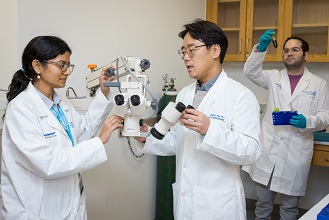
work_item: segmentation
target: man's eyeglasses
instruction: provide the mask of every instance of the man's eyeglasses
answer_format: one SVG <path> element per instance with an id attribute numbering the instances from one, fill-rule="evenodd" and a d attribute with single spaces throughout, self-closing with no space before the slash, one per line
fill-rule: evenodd
<path id="1" fill-rule="evenodd" d="M 298 47 L 294 47 L 290 49 L 287 48 L 283 49 L 283 53 L 285 54 L 289 54 L 290 52 L 293 53 L 297 53 L 302 49 Z"/>
<path id="2" fill-rule="evenodd" d="M 74 69 L 75 65 L 71 64 L 67 64 L 60 62 L 47 61 L 43 60 L 42 62 L 49 64 L 55 65 L 57 67 L 64 73 L 67 72 L 68 69 L 70 73 L 72 73 Z"/>
<path id="3" fill-rule="evenodd" d="M 191 59 L 194 55 L 194 51 L 201 47 L 206 46 L 204 43 L 203 45 L 195 46 L 190 46 L 186 49 L 184 48 L 178 50 L 178 54 L 181 59 L 184 59 L 185 54 L 187 53 L 187 54 Z"/>

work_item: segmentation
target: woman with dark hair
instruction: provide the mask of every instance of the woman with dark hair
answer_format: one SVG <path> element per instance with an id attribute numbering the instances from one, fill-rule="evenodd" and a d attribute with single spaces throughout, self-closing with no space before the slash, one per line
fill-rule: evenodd
<path id="1" fill-rule="evenodd" d="M 113 81 L 114 77 L 108 77 L 104 68 L 99 77 L 101 91 L 97 94 L 85 115 L 80 115 L 66 99 L 59 96 L 55 89 L 64 87 L 67 79 L 74 69 L 74 65 L 70 63 L 71 50 L 65 41 L 55 36 L 38 36 L 31 40 L 24 50 L 22 57 L 22 68 L 14 74 L 7 94 L 8 104 L 4 120 L 2 138 L 2 155 L 1 190 L 3 202 L 2 207 L 2 219 L 34 219 L 87 219 L 82 179 L 80 172 L 93 168 L 107 160 L 107 155 L 104 147 L 114 130 L 123 126 L 120 118 L 114 115 L 106 119 L 113 106 L 109 87 L 104 87 L 103 82 Z M 95 136 L 102 125 L 99 135 Z"/>

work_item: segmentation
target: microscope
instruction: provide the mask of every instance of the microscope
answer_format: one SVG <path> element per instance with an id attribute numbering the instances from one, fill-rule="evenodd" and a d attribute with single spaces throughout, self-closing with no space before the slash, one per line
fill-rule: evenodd
<path id="1" fill-rule="evenodd" d="M 119 67 L 119 57 L 111 63 L 116 62 L 116 68 L 108 68 L 108 76 L 116 76 L 116 82 L 105 82 L 103 86 L 110 87 L 118 87 L 119 93 L 115 95 L 113 101 L 115 106 L 116 114 L 124 118 L 124 126 L 121 132 L 121 136 L 132 137 L 137 137 L 141 136 L 140 127 L 143 123 L 142 115 L 150 106 L 154 111 L 154 115 L 156 117 L 157 101 L 147 87 L 148 78 L 144 73 L 150 66 L 149 60 L 139 57 L 126 56 L 120 57 L 123 65 Z M 86 77 L 87 89 L 87 97 L 94 97 L 99 85 L 98 74 L 95 73 L 97 66 L 93 64 L 88 65 L 92 73 Z M 147 91 L 152 98 L 152 100 L 147 100 L 146 93 Z M 126 81 L 120 81 L 120 78 L 126 76 Z M 120 67 L 124 67 L 124 71 L 119 73 Z"/>

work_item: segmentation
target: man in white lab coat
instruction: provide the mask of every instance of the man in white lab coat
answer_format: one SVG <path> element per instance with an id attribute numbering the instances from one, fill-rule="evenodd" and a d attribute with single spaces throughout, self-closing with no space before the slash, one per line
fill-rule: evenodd
<path id="1" fill-rule="evenodd" d="M 241 84 L 229 78 L 223 69 L 222 65 L 228 45 L 228 41 L 223 31 L 215 23 L 198 19 L 192 23 L 186 24 L 183 31 L 178 34 L 183 40 L 182 46 L 178 53 L 184 61 L 187 70 L 190 77 L 197 81 L 182 89 L 177 96 L 176 103 L 181 102 L 185 105 L 191 105 L 196 109 L 186 109 L 180 118 L 180 122 L 171 127 L 170 131 L 160 140 L 151 135 L 147 136 L 145 146 L 141 146 L 143 152 L 159 155 L 176 155 L 176 181 L 173 185 L 174 209 L 174 216 L 176 220 L 198 220 L 202 219 L 213 220 L 242 220 L 246 219 L 244 191 L 240 176 L 240 165 L 254 163 L 260 155 L 259 132 L 259 105 L 253 93 Z M 141 136 L 138 141 L 145 141 Z M 148 129 L 143 126 L 143 130 Z"/>
<path id="2" fill-rule="evenodd" d="M 287 220 L 297 219 L 298 215 L 298 203 L 301 196 L 305 195 L 308 174 L 313 153 L 313 132 L 324 129 L 328 126 L 329 120 L 329 108 L 328 89 L 327 82 L 319 77 L 312 74 L 304 65 L 308 57 L 309 46 L 306 41 L 298 37 L 291 37 L 286 40 L 283 46 L 282 56 L 286 69 L 280 71 L 276 70 L 262 70 L 262 65 L 268 46 L 271 42 L 274 34 L 274 30 L 268 30 L 260 37 L 260 43 L 254 46 L 253 51 L 244 66 L 244 72 L 251 81 L 269 91 L 269 95 L 267 107 L 261 126 L 261 139 L 262 154 L 258 161 L 252 166 L 244 166 L 243 169 L 247 171 L 255 183 L 255 191 L 257 200 L 255 213 L 257 219 L 271 219 L 274 200 L 276 193 L 281 193 L 280 219 Z M 298 110 L 298 116 L 293 116 L 289 125 L 274 126 L 272 120 L 272 113 L 275 107 L 283 111 Z"/>

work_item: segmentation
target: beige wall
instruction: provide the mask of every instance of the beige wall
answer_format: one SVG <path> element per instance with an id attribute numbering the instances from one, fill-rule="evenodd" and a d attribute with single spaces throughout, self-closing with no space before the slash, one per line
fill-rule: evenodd
<path id="1" fill-rule="evenodd" d="M 12 75 L 16 68 L 17 58 L 17 0 L 0 0 L 0 30 L 1 35 L 0 40 L 0 64 L 1 70 L 0 89 L 7 89 L 11 79 L 11 75 Z M 5 97 L 5 93 L 0 91 L 0 98 Z"/>

